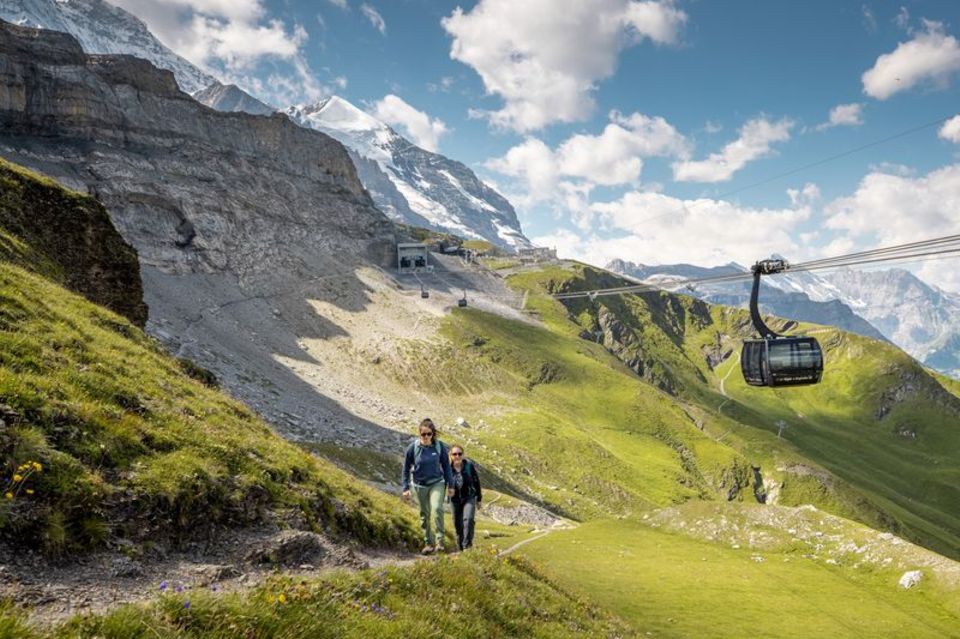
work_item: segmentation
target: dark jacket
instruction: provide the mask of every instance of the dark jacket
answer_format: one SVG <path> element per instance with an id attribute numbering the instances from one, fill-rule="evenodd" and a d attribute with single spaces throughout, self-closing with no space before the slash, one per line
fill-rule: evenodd
<path id="1" fill-rule="evenodd" d="M 464 458 L 462 472 L 464 481 L 462 488 L 457 488 L 450 500 L 460 503 L 464 503 L 475 497 L 479 504 L 482 500 L 482 493 L 479 475 L 475 464 L 471 460 Z M 451 473 L 455 472 L 451 463 Z"/>

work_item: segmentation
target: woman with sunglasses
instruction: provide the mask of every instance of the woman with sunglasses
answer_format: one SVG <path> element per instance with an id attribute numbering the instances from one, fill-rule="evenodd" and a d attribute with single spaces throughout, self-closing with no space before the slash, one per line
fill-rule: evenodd
<path id="1" fill-rule="evenodd" d="M 422 554 L 430 554 L 435 551 L 444 552 L 444 512 L 443 508 L 444 496 L 452 496 L 454 492 L 452 486 L 453 481 L 446 446 L 438 440 L 436 427 L 428 417 L 419 424 L 418 439 L 411 443 L 405 453 L 402 475 L 403 500 L 409 500 L 411 496 L 411 482 L 419 506 L 421 526 L 424 534 L 424 544 Z"/>
<path id="2" fill-rule="evenodd" d="M 455 445 L 451 447 L 450 454 L 454 493 L 450 500 L 453 506 L 453 516 L 457 535 L 458 547 L 461 551 L 471 547 L 473 542 L 476 510 L 482 499 L 482 494 L 479 476 L 474 463 L 465 457 L 463 446 Z"/>

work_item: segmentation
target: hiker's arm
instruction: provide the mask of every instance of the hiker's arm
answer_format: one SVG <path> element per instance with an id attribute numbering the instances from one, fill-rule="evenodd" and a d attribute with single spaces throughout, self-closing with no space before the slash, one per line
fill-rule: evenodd
<path id="1" fill-rule="evenodd" d="M 475 488 L 476 494 L 477 504 L 480 504 L 482 500 L 482 493 L 481 484 L 476 464 L 472 464 L 472 470 L 473 480 Z"/>

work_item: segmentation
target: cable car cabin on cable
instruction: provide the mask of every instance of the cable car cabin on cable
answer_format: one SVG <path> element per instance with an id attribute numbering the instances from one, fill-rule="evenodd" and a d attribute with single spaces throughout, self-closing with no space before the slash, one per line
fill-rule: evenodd
<path id="1" fill-rule="evenodd" d="M 751 318 L 755 327 L 761 335 L 761 339 L 744 340 L 741 356 L 741 367 L 744 379 L 748 385 L 772 387 L 815 384 L 821 381 L 823 370 L 823 355 L 819 344 L 815 338 L 782 336 L 775 333 L 763 322 L 758 309 L 758 299 L 761 275 L 779 273 L 789 267 L 784 260 L 762 260 L 753 266 L 754 279 L 750 303 Z"/>

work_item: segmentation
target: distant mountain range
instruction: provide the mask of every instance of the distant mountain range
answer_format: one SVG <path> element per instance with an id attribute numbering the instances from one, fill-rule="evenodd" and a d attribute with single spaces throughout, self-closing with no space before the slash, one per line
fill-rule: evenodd
<path id="1" fill-rule="evenodd" d="M 532 245 L 523 233 L 512 205 L 502 196 L 482 181 L 464 164 L 416 146 L 385 124 L 343 99 L 335 96 L 316 104 L 290 107 L 284 111 L 296 124 L 324 132 L 345 145 L 356 165 L 360 179 L 379 209 L 394 221 L 453 233 L 471 239 L 483 239 L 510 251 Z M 86 53 L 123 53 L 146 59 L 159 67 L 173 72 L 180 88 L 202 103 L 220 111 L 240 111 L 257 115 L 267 115 L 279 110 L 255 98 L 233 84 L 224 84 L 176 54 L 158 40 L 142 21 L 126 11 L 101 0 L 3 0 L 0 4 L 0 18 L 17 24 L 66 32 L 76 37 Z"/>
<path id="2" fill-rule="evenodd" d="M 859 271 L 847 269 L 821 276 L 810 272 L 788 273 L 763 278 L 759 302 L 763 311 L 777 316 L 835 326 L 862 335 L 888 340 L 934 370 L 960 378 L 960 295 L 944 292 L 927 285 L 907 270 Z M 676 278 L 693 279 L 748 272 L 747 268 L 735 263 L 709 268 L 685 264 L 649 266 L 622 260 L 613 260 L 605 266 L 609 270 L 639 280 L 667 288 L 677 288 Z M 742 307 L 749 305 L 751 281 L 697 284 L 681 290 L 711 303 Z"/>

